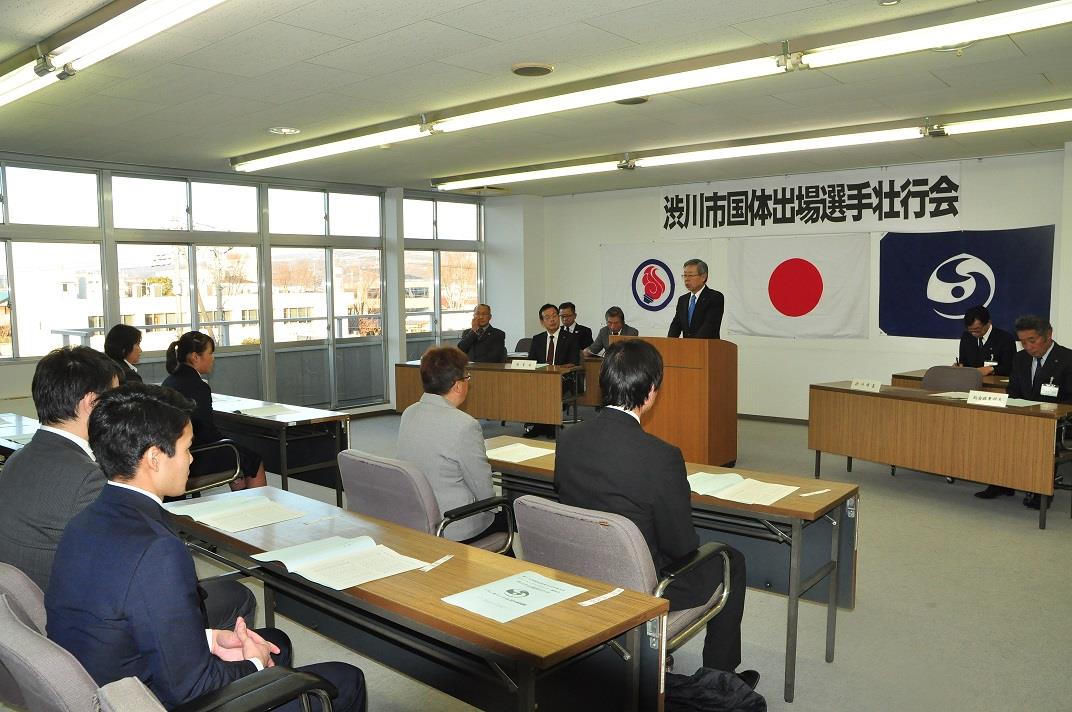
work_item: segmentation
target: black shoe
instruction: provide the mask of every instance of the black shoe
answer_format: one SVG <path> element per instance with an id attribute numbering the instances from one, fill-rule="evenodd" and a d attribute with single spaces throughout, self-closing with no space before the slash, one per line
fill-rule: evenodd
<path id="1" fill-rule="evenodd" d="M 535 425 L 529 425 L 525 427 L 522 436 L 524 438 L 535 438 L 540 436 L 540 431 L 539 426 Z"/>
<path id="2" fill-rule="evenodd" d="M 747 670 L 736 673 L 739 678 L 740 679 L 753 690 L 757 687 L 760 677 L 760 673 L 755 670 Z"/>
<path id="3" fill-rule="evenodd" d="M 1029 493 L 1024 497 L 1023 502 L 1024 506 L 1038 511 L 1041 507 L 1041 495 L 1034 493 Z"/>
<path id="4" fill-rule="evenodd" d="M 989 485 L 984 489 L 974 493 L 974 496 L 983 499 L 993 499 L 1002 496 L 1012 496 L 1015 490 L 1005 487 Z"/>

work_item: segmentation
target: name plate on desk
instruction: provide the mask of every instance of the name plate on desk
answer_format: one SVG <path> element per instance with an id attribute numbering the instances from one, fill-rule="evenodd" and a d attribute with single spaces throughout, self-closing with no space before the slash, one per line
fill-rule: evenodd
<path id="1" fill-rule="evenodd" d="M 509 367 L 513 369 L 530 370 L 536 370 L 538 364 L 536 360 L 528 359 L 515 359 L 510 362 Z"/>
<path id="2" fill-rule="evenodd" d="M 850 385 L 850 390 L 862 391 L 874 393 L 880 392 L 882 385 L 882 381 L 867 379 L 853 378 Z"/>
<path id="3" fill-rule="evenodd" d="M 1008 398 L 1008 394 L 1002 393 L 995 393 L 983 391 L 971 390 L 967 401 L 968 404 L 982 405 L 994 407 L 1006 407 Z"/>

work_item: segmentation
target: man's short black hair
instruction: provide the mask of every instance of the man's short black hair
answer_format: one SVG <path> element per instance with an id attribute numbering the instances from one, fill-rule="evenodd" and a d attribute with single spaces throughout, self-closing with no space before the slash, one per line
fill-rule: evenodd
<path id="1" fill-rule="evenodd" d="M 464 378 L 468 362 L 468 356 L 455 346 L 432 348 L 427 350 L 421 359 L 420 370 L 422 385 L 425 392 L 442 396 L 448 392 L 456 382 Z"/>
<path id="2" fill-rule="evenodd" d="M 573 302 L 567 301 L 560 304 L 558 308 L 560 313 L 563 310 L 568 309 L 576 313 L 576 308 Z"/>
<path id="3" fill-rule="evenodd" d="M 105 354 L 118 362 L 126 359 L 133 350 L 135 346 L 142 341 L 142 332 L 135 327 L 125 324 L 117 324 L 110 329 L 105 338 L 104 347 Z"/>
<path id="4" fill-rule="evenodd" d="M 663 362 L 661 356 L 654 346 L 642 339 L 629 339 L 616 342 L 607 347 L 600 371 L 599 381 L 603 406 L 616 406 L 631 410 L 642 406 L 652 389 L 659 390 L 663 376 Z"/>
<path id="5" fill-rule="evenodd" d="M 989 324 L 991 320 L 991 316 L 988 309 L 983 305 L 978 305 L 970 308 L 966 311 L 963 320 L 965 326 L 971 326 L 975 321 L 979 321 L 983 325 Z"/>
<path id="6" fill-rule="evenodd" d="M 66 346 L 51 351 L 38 362 L 32 381 L 31 390 L 39 421 L 45 425 L 52 425 L 76 419 L 78 405 L 86 395 L 91 393 L 100 394 L 112 388 L 120 377 L 119 365 L 103 354 L 87 346 Z"/>
<path id="7" fill-rule="evenodd" d="M 1025 315 L 1018 318 L 1015 323 L 1015 330 L 1018 332 L 1035 330 L 1038 334 L 1042 335 L 1052 331 L 1052 325 L 1048 319 L 1044 317 L 1036 315 Z"/>
<path id="8" fill-rule="evenodd" d="M 160 386 L 140 383 L 128 383 L 105 393 L 99 399 L 89 420 L 89 441 L 99 466 L 109 480 L 128 480 L 133 478 L 142 457 L 149 448 L 155 446 L 169 456 L 175 456 L 177 443 L 190 419 L 194 404 L 173 389 Z"/>
<path id="9" fill-rule="evenodd" d="M 540 307 L 539 312 L 539 317 L 542 322 L 544 311 L 549 308 L 554 310 L 557 314 L 560 310 L 555 304 L 547 303 Z"/>
<path id="10" fill-rule="evenodd" d="M 618 306 L 612 306 L 607 310 L 605 314 L 605 318 L 608 319 L 613 317 L 621 319 L 624 323 L 625 319 L 623 310 Z"/>

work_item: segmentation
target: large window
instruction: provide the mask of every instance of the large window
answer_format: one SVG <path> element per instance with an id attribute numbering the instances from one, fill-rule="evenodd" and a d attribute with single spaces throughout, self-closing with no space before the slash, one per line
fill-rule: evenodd
<path id="1" fill-rule="evenodd" d="M 93 173 L 17 167 L 8 166 L 5 170 L 6 176 L 6 197 L 9 222 L 30 224 L 97 227 L 99 223 L 99 212 L 97 175 Z"/>
<path id="2" fill-rule="evenodd" d="M 380 198 L 376 196 L 334 193 L 328 193 L 330 235 L 340 236 L 356 236 L 381 237 L 381 216 Z"/>
<path id="3" fill-rule="evenodd" d="M 234 185 L 196 182 L 191 182 L 191 220 L 193 230 L 232 232 L 256 232 L 258 228 L 257 189 L 253 186 Z"/>
<path id="4" fill-rule="evenodd" d="M 479 302 L 479 255 L 474 252 L 445 252 L 440 252 L 440 300 L 442 331 L 459 331 L 469 327 L 472 319 L 472 311 Z"/>
<path id="5" fill-rule="evenodd" d="M 199 246 L 195 247 L 197 283 L 197 306 L 200 328 L 213 336 L 219 346 L 256 345 L 261 342 L 261 331 L 258 319 L 259 285 L 257 270 L 257 248 L 250 246 Z"/>
<path id="6" fill-rule="evenodd" d="M 403 203 L 403 216 L 406 239 L 435 239 L 473 241 L 480 239 L 480 224 L 479 205 L 470 203 L 458 203 L 425 199 L 407 199 Z"/>
<path id="7" fill-rule="evenodd" d="M 367 336 L 381 336 L 383 327 L 382 318 L 380 255 L 379 250 L 334 249 L 332 253 L 334 278 L 335 337 L 340 338 Z"/>
<path id="8" fill-rule="evenodd" d="M 100 245 L 95 243 L 12 242 L 12 262 L 9 275 L 11 287 L 17 291 L 15 318 L 18 336 L 19 356 L 41 356 L 54 348 L 67 344 L 103 347 L 103 330 L 90 326 L 90 318 L 103 314 L 103 300 Z"/>
<path id="9" fill-rule="evenodd" d="M 427 251 L 406 250 L 404 261 L 405 282 L 404 287 L 404 306 L 406 314 L 405 331 L 410 334 L 433 333 L 434 311 L 433 295 L 435 291 L 434 268 L 434 252 Z"/>
<path id="10" fill-rule="evenodd" d="M 8 280 L 6 243 L 0 242 L 0 358 L 10 358 L 13 354 L 13 346 L 11 322 L 11 288 Z"/>
<path id="11" fill-rule="evenodd" d="M 147 179 L 115 176 L 112 180 L 113 223 L 116 228 L 179 230 L 189 230 L 187 187 L 186 181 Z"/>
<path id="12" fill-rule="evenodd" d="M 297 234 L 324 235 L 326 222 L 325 199 L 324 193 L 317 191 L 278 189 L 269 189 L 269 228 L 272 233 L 283 234 Z"/>
<path id="13" fill-rule="evenodd" d="M 146 351 L 162 351 L 183 333 L 191 330 L 188 249 L 187 245 L 169 245 L 119 244 L 117 248 L 120 313 L 133 315 L 134 325 L 143 331 L 142 348 Z"/>
<path id="14" fill-rule="evenodd" d="M 321 248 L 293 248 L 275 247 L 271 249 L 273 309 L 275 313 L 274 326 L 274 337 L 276 342 L 294 342 L 327 339 L 327 298 L 325 276 L 325 250 Z"/>

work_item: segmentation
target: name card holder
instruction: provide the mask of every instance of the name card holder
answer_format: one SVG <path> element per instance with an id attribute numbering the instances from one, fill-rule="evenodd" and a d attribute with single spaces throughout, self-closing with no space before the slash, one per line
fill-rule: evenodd
<path id="1" fill-rule="evenodd" d="M 1007 404 L 1008 393 L 994 393 L 985 391 L 971 390 L 967 401 L 968 404 L 980 405 L 1005 408 Z"/>
<path id="2" fill-rule="evenodd" d="M 867 379 L 853 378 L 850 385 L 850 390 L 861 391 L 876 393 L 880 392 L 882 385 L 882 381 Z"/>
<path id="3" fill-rule="evenodd" d="M 510 369 L 531 370 L 536 370 L 538 366 L 537 360 L 532 359 L 515 359 L 510 362 Z"/>

